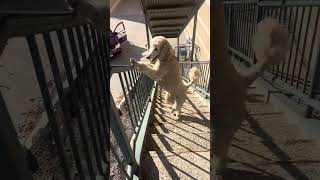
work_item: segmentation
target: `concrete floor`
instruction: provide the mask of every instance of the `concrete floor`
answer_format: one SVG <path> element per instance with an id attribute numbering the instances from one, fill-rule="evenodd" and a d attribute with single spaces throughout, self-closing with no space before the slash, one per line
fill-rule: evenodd
<path id="1" fill-rule="evenodd" d="M 119 4 L 116 7 L 110 14 L 110 29 L 113 31 L 117 24 L 122 21 L 124 23 L 128 40 L 121 44 L 122 52 L 120 56 L 115 58 L 116 59 L 111 60 L 111 65 L 130 65 L 129 58 L 134 58 L 139 59 L 142 57 L 142 53 L 146 51 L 147 40 L 145 22 L 143 12 L 141 8 L 138 0 L 120 0 Z M 115 98 L 123 94 L 118 76 L 116 74 L 111 77 L 110 86 L 111 92 L 114 98 Z M 176 39 L 168 39 L 173 47 L 177 46 Z"/>

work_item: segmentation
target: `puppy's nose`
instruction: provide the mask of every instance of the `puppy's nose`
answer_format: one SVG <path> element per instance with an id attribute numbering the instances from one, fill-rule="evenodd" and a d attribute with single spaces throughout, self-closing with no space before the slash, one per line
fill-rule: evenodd
<path id="1" fill-rule="evenodd" d="M 150 59 L 150 56 L 146 56 L 147 59 Z"/>

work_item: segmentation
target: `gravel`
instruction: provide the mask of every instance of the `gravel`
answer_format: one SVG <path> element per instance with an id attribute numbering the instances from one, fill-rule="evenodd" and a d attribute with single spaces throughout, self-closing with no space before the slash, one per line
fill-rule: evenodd
<path id="1" fill-rule="evenodd" d="M 127 106 L 125 105 L 123 106 L 122 106 L 120 110 L 122 114 L 120 117 L 120 119 L 121 121 L 129 141 L 130 141 L 134 131 L 133 131 L 131 122 L 129 116 L 129 114 L 127 110 Z M 121 170 L 118 163 L 115 158 L 115 156 L 114 154 L 110 152 L 110 179 L 118 180 L 122 180 L 125 179 L 124 173 Z M 124 163 L 124 159 L 120 149 L 118 145 L 112 132 L 111 131 L 110 140 L 111 144 L 115 147 L 115 150 L 117 155 L 120 159 L 122 163 Z M 115 100 L 116 105 L 118 105 L 122 99 L 123 97 L 123 95 L 116 97 Z"/>

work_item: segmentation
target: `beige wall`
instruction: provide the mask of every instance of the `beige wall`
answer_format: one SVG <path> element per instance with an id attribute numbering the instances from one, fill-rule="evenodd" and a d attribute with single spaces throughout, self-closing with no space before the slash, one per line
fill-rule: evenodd
<path id="1" fill-rule="evenodd" d="M 196 30 L 196 39 L 195 43 L 200 47 L 200 52 L 198 52 L 198 56 L 200 60 L 209 60 L 210 58 L 210 0 L 205 0 L 205 1 L 198 11 L 197 23 Z M 192 34 L 194 22 L 193 19 L 192 19 L 187 26 L 183 32 L 180 37 L 180 43 L 184 43 L 187 38 L 192 38 Z"/>

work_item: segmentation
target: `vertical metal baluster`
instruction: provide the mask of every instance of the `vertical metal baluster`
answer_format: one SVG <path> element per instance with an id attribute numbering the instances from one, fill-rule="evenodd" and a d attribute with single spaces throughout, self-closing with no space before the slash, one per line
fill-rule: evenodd
<path id="1" fill-rule="evenodd" d="M 280 24 L 283 22 L 281 22 L 282 16 L 282 9 L 283 8 L 279 7 L 277 8 L 276 9 L 276 16 Z M 281 63 L 277 65 L 276 66 L 275 78 L 276 76 L 277 78 L 280 71 L 280 64 L 282 64 L 283 62 L 283 58 Z"/>
<path id="2" fill-rule="evenodd" d="M 239 19 L 237 18 L 236 21 L 236 23 L 235 34 L 236 32 L 235 36 L 237 37 L 236 40 L 236 50 L 240 51 L 240 42 L 241 41 L 240 37 L 241 39 L 240 34 L 240 30 L 239 32 L 240 27 L 240 23 Z M 236 9 L 236 13 L 237 17 L 238 17 L 240 16 L 240 9 L 238 4 L 237 3 Z"/>
<path id="3" fill-rule="evenodd" d="M 246 4 L 245 7 L 245 20 L 244 18 L 245 28 L 245 54 L 248 58 L 250 57 L 249 52 L 249 46 L 250 48 L 249 40 L 251 36 L 250 35 L 250 23 L 249 25 L 250 19 L 250 4 Z"/>
<path id="4" fill-rule="evenodd" d="M 241 38 L 240 48 L 242 53 L 245 54 L 244 51 L 245 53 L 245 22 L 244 24 L 245 18 L 245 6 L 243 3 L 241 6 L 240 12 L 239 10 L 240 14 L 239 20 L 240 22 L 240 34 L 241 32 L 240 37 L 241 35 L 240 39 Z"/>
<path id="5" fill-rule="evenodd" d="M 111 70 L 106 67 L 108 62 L 109 62 L 109 58 L 108 53 L 107 54 L 108 49 L 104 43 L 105 37 L 103 36 L 103 32 L 97 32 L 98 36 L 98 41 L 100 49 L 101 56 L 102 58 L 100 63 L 101 63 L 102 70 L 103 72 L 103 76 L 105 83 L 106 88 L 103 93 L 104 94 L 106 110 L 107 120 L 106 118 L 105 126 L 108 128 L 104 131 L 107 131 L 107 135 L 108 137 L 106 142 L 107 152 L 107 158 L 109 158 L 110 140 L 110 122 L 109 103 L 110 90 L 109 77 L 109 71 Z M 110 170 L 109 169 L 107 174 L 109 174 Z M 110 167 L 109 163 L 108 164 Z"/>
<path id="6" fill-rule="evenodd" d="M 77 37 L 79 44 L 79 48 L 83 65 L 84 75 L 85 73 L 85 78 L 88 88 L 89 94 L 90 94 L 88 98 L 90 101 L 91 105 L 91 112 L 89 107 L 89 102 L 87 99 L 87 95 L 85 86 L 83 86 L 81 82 L 82 88 L 79 89 L 81 90 L 84 97 L 83 99 L 84 101 L 85 113 L 90 131 L 92 139 L 94 139 L 93 142 L 93 146 L 95 154 L 97 166 L 100 174 L 103 174 L 102 159 L 103 159 L 101 155 L 102 151 L 101 147 L 99 147 L 99 134 L 96 134 L 96 132 L 94 129 L 94 122 L 97 122 L 99 117 L 98 118 L 98 113 L 96 109 L 95 99 L 91 95 L 93 90 L 92 89 L 90 81 L 92 81 L 92 79 L 88 69 L 90 67 L 89 66 L 86 59 L 87 57 L 85 51 L 83 34 L 80 27 L 76 27 L 76 31 Z M 94 121 L 91 121 L 92 117 L 91 114 L 90 116 L 92 110 L 92 112 Z M 78 66 L 78 71 L 81 72 L 81 68 L 80 70 Z M 74 60 L 78 61 L 78 58 Z M 96 137 L 97 135 L 98 139 Z"/>
<path id="7" fill-rule="evenodd" d="M 89 70 L 89 74 L 93 77 L 93 81 L 91 81 L 93 90 L 92 90 L 90 95 L 93 100 L 98 101 L 97 103 L 98 105 L 94 108 L 97 112 L 95 113 L 100 113 L 100 117 L 96 122 L 96 128 L 98 132 L 99 136 L 99 141 L 101 148 L 101 154 L 102 158 L 105 162 L 107 161 L 105 151 L 105 147 L 106 143 L 103 139 L 104 134 L 105 135 L 101 130 L 100 128 L 102 127 L 101 123 L 106 119 L 105 115 L 103 112 L 103 106 L 100 98 L 101 98 L 100 90 L 102 89 L 99 85 L 98 77 L 96 67 L 96 62 L 95 64 L 96 59 L 92 53 L 93 53 L 93 49 L 91 39 L 89 35 L 88 27 L 89 26 L 85 25 L 83 27 L 89 56 L 88 60 L 84 58 L 84 61 L 89 61 L 85 63 L 90 66 L 87 67 L 91 67 L 91 70 Z M 95 94 L 91 93 L 95 90 Z M 97 95 L 98 99 L 95 97 Z"/>
<path id="8" fill-rule="evenodd" d="M 294 7 L 297 9 L 295 9 L 295 13 L 293 14 L 295 14 L 294 29 L 292 36 L 291 43 L 291 45 L 289 55 L 288 61 L 287 72 L 285 82 L 287 83 L 289 79 L 290 73 L 291 59 L 293 51 L 293 46 L 295 38 L 296 26 L 297 26 L 298 12 L 298 7 Z M 293 80 L 294 79 L 294 75 L 291 75 L 291 79 Z"/>
<path id="9" fill-rule="evenodd" d="M 134 85 L 137 85 L 133 82 L 132 77 L 132 70 L 130 70 L 129 72 L 128 70 L 128 75 L 130 83 L 132 86 L 131 85 L 132 89 L 132 96 L 133 94 L 132 99 L 133 97 L 132 102 L 132 104 L 136 113 L 137 113 L 137 118 L 138 116 L 137 122 L 139 122 L 141 117 L 141 114 L 139 112 L 140 110 L 138 109 L 138 105 L 136 101 L 136 95 L 137 97 L 136 91 L 137 87 Z M 137 125 L 138 127 L 138 124 Z"/>
<path id="10" fill-rule="evenodd" d="M 133 122 L 133 115 L 130 113 L 132 112 L 130 108 L 130 105 L 129 100 L 126 94 L 125 89 L 125 88 L 122 75 L 120 75 L 124 73 L 123 71 L 122 73 L 118 73 L 118 74 L 120 81 L 123 92 L 123 94 L 125 99 L 127 110 L 129 114 L 133 130 L 134 128 L 135 130 L 135 126 Z"/>
<path id="11" fill-rule="evenodd" d="M 294 60 L 294 64 L 292 74 L 292 76 L 295 77 L 295 71 L 297 64 L 297 58 L 300 45 L 301 35 L 302 31 L 302 27 L 303 23 L 302 23 L 304 18 L 305 12 L 305 7 L 301 7 L 303 8 L 302 13 L 302 15 L 300 19 L 300 25 L 298 33 L 299 34 L 298 37 L 297 47 L 296 48 Z M 291 82 L 290 84 L 293 85 L 294 79 L 294 77 L 293 79 L 292 77 Z M 300 77 L 297 77 L 297 81 L 299 78 Z"/>
<path id="12" fill-rule="evenodd" d="M 89 113 L 88 103 L 84 93 L 85 88 L 83 84 L 84 83 L 83 79 L 83 75 L 81 73 L 81 69 L 79 61 L 79 58 L 76 47 L 76 44 L 73 31 L 70 27 L 68 30 L 67 29 L 70 44 L 71 50 L 73 57 L 76 70 L 77 78 L 78 81 L 80 85 L 80 87 L 76 88 L 74 83 L 75 83 L 73 79 L 69 79 L 71 75 L 68 76 L 69 81 L 72 91 L 76 93 L 74 94 L 72 93 L 71 95 L 73 99 L 73 101 L 76 101 L 76 109 L 80 111 L 76 112 L 79 114 L 79 119 L 81 119 L 81 110 L 80 112 L 81 107 L 76 99 L 77 97 L 82 99 L 81 94 L 84 96 L 85 100 L 85 107 L 86 119 L 83 121 L 90 121 L 91 117 Z M 92 163 L 91 160 L 89 164 L 88 162 L 89 171 L 92 179 L 94 179 L 94 172 Z M 96 143 L 95 142 L 94 134 L 91 134 L 91 139 L 92 143 Z M 72 68 L 68 67 L 66 69 L 67 73 Z M 69 62 L 66 66 L 70 66 Z M 94 149 L 98 146 L 94 145 Z M 88 146 L 88 143 L 86 143 L 86 146 Z M 86 151 L 90 152 L 88 151 L 90 150 L 85 150 Z"/>
<path id="13" fill-rule="evenodd" d="M 311 48 L 308 59 L 307 67 L 307 71 L 304 79 L 303 92 L 304 93 L 306 93 L 308 82 L 309 81 L 308 78 L 310 72 L 310 68 L 312 57 L 313 52 L 314 48 Z M 319 22 L 320 11 L 320 7 L 317 7 L 317 15 L 315 23 L 315 27 L 313 33 L 311 45 L 311 47 L 314 47 L 315 39 L 317 31 L 318 33 L 317 29 Z"/>
<path id="14" fill-rule="evenodd" d="M 285 73 L 284 70 L 287 59 L 288 56 L 287 55 L 283 61 L 281 69 L 281 73 L 282 72 L 280 77 L 281 81 L 284 77 L 284 74 L 285 76 L 288 72 Z M 292 10 L 292 9 L 291 7 L 287 7 L 288 10 L 290 10 L 289 14 L 288 27 L 288 32 L 289 30 L 291 22 Z M 287 13 L 285 13 L 285 20 L 287 17 Z"/>
<path id="15" fill-rule="evenodd" d="M 143 114 L 143 108 L 141 100 L 141 98 L 140 98 L 142 94 L 141 93 L 141 87 L 139 81 L 138 74 L 136 69 L 134 69 L 133 72 L 134 77 L 135 85 L 137 88 L 137 98 L 140 111 L 140 112 L 138 113 Z"/>
<path id="16" fill-rule="evenodd" d="M 60 30 L 61 31 L 57 31 L 57 32 L 59 43 L 60 50 L 64 64 L 65 69 L 67 76 L 68 83 L 70 86 L 71 94 L 70 92 L 72 102 L 74 103 L 71 103 L 77 107 L 73 108 L 76 110 L 77 117 L 78 119 L 77 120 L 80 132 L 81 139 L 83 143 L 83 150 L 85 154 L 89 172 L 91 177 L 91 179 L 95 179 L 93 170 L 91 159 L 89 154 L 88 145 L 85 134 L 84 129 L 84 127 L 81 116 L 80 109 L 77 99 L 78 96 L 76 90 L 72 72 L 72 67 L 71 69 L 70 63 L 68 59 L 68 54 L 66 48 L 66 46 L 62 31 Z M 53 65 L 53 66 L 57 66 L 54 68 L 58 68 L 57 64 L 56 63 L 57 60 L 54 54 L 54 50 L 51 38 L 49 33 L 44 33 L 43 35 L 48 53 L 49 59 Z"/>
<path id="17" fill-rule="evenodd" d="M 310 22 L 312 9 L 309 5 L 309 10 L 307 23 L 305 33 L 302 49 L 301 57 L 300 59 L 300 63 L 298 71 L 298 78 L 296 86 L 297 89 L 299 89 L 300 78 L 301 74 L 302 67 L 305 53 L 306 47 L 307 35 L 308 37 Z M 303 80 L 302 76 L 301 79 L 302 80 Z M 302 83 L 304 83 L 303 81 Z"/>
<path id="18" fill-rule="evenodd" d="M 47 55 L 48 53 L 49 60 L 51 67 L 52 73 L 54 77 L 54 81 L 57 89 L 59 100 L 59 104 L 61 105 L 63 113 L 65 120 L 64 124 L 65 123 L 67 131 L 70 141 L 72 151 L 76 166 L 80 179 L 84 180 L 85 178 L 81 164 L 81 159 L 79 150 L 76 142 L 74 129 L 72 127 L 72 117 L 70 113 L 70 104 L 67 103 L 68 101 L 65 93 L 63 87 L 63 83 L 60 74 L 58 66 L 56 57 L 55 56 L 52 43 L 50 37 L 49 39 L 49 34 L 44 35 L 45 41 L 45 45 L 47 49 Z M 61 52 L 63 58 L 65 56 L 64 52 Z"/>
<path id="19" fill-rule="evenodd" d="M 129 81 L 128 82 L 127 72 L 125 72 L 124 75 L 124 79 L 127 86 L 128 92 L 129 92 L 130 102 L 129 100 L 132 109 L 136 125 L 137 127 L 138 123 L 138 120 L 137 115 L 135 110 L 133 101 L 131 100 L 132 96 L 132 92 L 130 91 L 130 87 L 132 90 L 132 87 Z"/>
<path id="20" fill-rule="evenodd" d="M 61 139 L 62 139 L 60 134 L 59 136 L 59 128 L 56 120 L 56 116 L 54 111 L 53 110 L 53 106 L 51 100 L 49 91 L 47 87 L 47 83 L 39 52 L 39 50 L 34 35 L 27 35 L 26 37 L 28 44 L 28 45 L 32 59 L 33 64 L 36 74 L 37 80 L 39 85 L 46 109 L 47 116 L 52 129 L 51 133 L 52 133 L 54 140 L 57 144 L 57 149 L 59 157 L 61 161 L 61 165 L 63 170 L 64 176 L 67 180 L 71 180 L 71 176 L 68 168 L 67 165 L 66 155 L 64 151 L 64 147 L 62 142 Z"/>
<path id="21" fill-rule="evenodd" d="M 108 142 L 110 138 L 109 133 L 109 127 L 106 122 L 109 118 L 108 113 L 107 115 L 108 108 L 107 104 L 108 102 L 106 94 L 108 90 L 107 89 L 105 80 L 106 80 L 105 76 L 105 72 L 103 68 L 104 66 L 102 63 L 103 55 L 100 48 L 101 48 L 97 38 L 98 37 L 96 33 L 97 33 L 93 28 L 91 25 L 91 34 L 93 38 L 93 42 L 95 49 L 95 51 L 94 52 L 96 57 L 97 63 L 95 67 L 96 70 L 98 70 L 98 82 L 101 82 L 101 91 L 100 91 L 102 99 L 100 102 L 102 107 L 101 108 L 102 112 L 105 112 L 106 116 L 105 115 L 101 122 L 103 126 L 102 127 L 105 137 L 105 145 L 107 145 L 107 140 Z M 107 150 L 105 151 L 109 151 L 109 150 L 107 146 L 106 148 Z"/>
<path id="22" fill-rule="evenodd" d="M 208 87 L 209 89 L 209 85 L 210 71 L 210 62 L 209 62 L 205 65 L 207 66 L 206 77 L 206 85 L 207 91 L 209 94 Z"/>
<path id="23" fill-rule="evenodd" d="M 205 64 L 201 64 L 202 70 L 201 75 L 202 77 L 201 88 L 203 88 L 204 90 L 205 86 L 205 82 L 206 78 L 205 80 L 206 69 Z"/>

